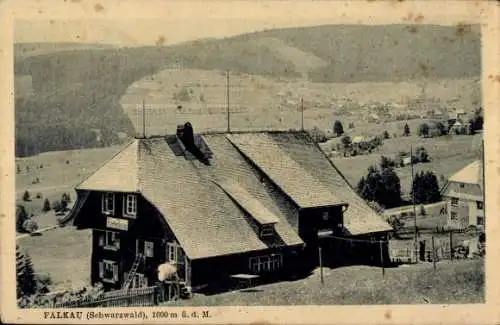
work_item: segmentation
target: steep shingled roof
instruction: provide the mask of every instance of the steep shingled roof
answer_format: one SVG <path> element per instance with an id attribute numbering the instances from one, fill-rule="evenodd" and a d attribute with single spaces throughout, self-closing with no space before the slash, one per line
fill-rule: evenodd
<path id="1" fill-rule="evenodd" d="M 76 188 L 82 190 L 115 191 L 137 192 L 158 209 L 191 259 L 239 253 L 269 248 L 269 242 L 262 241 L 251 226 L 248 217 L 248 213 L 256 220 L 275 220 L 276 237 L 273 244 L 284 245 L 304 244 L 287 219 L 287 211 L 276 200 L 261 181 L 256 168 L 265 174 L 290 198 L 300 207 L 306 207 L 348 204 L 349 208 L 344 215 L 345 228 L 353 235 L 393 230 L 388 224 L 356 194 L 345 179 L 308 135 L 303 132 L 256 132 L 236 134 L 209 134 L 201 136 L 199 145 L 211 156 L 209 165 L 182 153 L 182 148 L 174 145 L 175 136 L 136 139 Z M 232 187 L 227 184 L 238 184 Z"/>
<path id="2" fill-rule="evenodd" d="M 144 198 L 157 208 L 171 228 L 187 255 L 192 259 L 240 253 L 249 251 L 267 249 L 268 245 L 261 240 L 249 224 L 244 213 L 222 189 L 213 182 L 211 175 L 208 171 L 214 169 L 214 166 L 206 166 L 191 157 L 174 152 L 171 147 L 171 137 L 163 138 L 137 139 L 76 188 L 81 190 L 120 191 L 133 191 L 140 192 Z M 281 245 L 293 245 L 304 244 L 284 218 L 275 227 Z M 219 135 L 226 141 L 223 135 Z"/>
<path id="3" fill-rule="evenodd" d="M 336 167 L 330 162 L 328 158 L 320 148 L 307 134 L 300 132 L 275 132 L 259 134 L 231 134 L 228 138 L 239 148 L 246 148 L 242 151 L 249 153 L 249 160 L 255 158 L 254 163 L 265 172 L 271 173 L 277 178 L 277 182 L 282 184 L 287 183 L 288 195 L 292 196 L 296 194 L 309 205 L 314 203 L 321 204 L 329 202 L 333 204 L 348 203 L 348 208 L 344 215 L 344 225 L 350 234 L 355 235 L 393 230 L 388 223 L 369 206 L 354 190 Z M 289 165 L 294 166 L 294 170 L 300 170 L 307 173 L 295 172 L 291 175 L 286 168 L 280 174 L 278 166 L 283 168 Z M 279 159 L 286 161 L 286 165 L 279 163 Z M 278 151 L 281 157 L 275 156 Z M 252 140 L 255 136 L 259 140 Z"/>

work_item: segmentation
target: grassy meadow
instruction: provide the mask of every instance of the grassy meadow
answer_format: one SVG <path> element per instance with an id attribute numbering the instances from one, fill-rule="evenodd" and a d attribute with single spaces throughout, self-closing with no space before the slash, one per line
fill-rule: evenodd
<path id="1" fill-rule="evenodd" d="M 73 150 L 54 152 L 49 152 L 34 156 L 16 159 L 16 163 L 19 167 L 19 173 L 16 174 L 16 203 L 24 205 L 27 209 L 28 213 L 33 213 L 40 229 L 55 224 L 57 219 L 53 211 L 45 212 L 42 211 L 44 199 L 48 198 L 51 203 L 55 200 L 59 200 L 64 192 L 69 194 L 73 202 L 76 197 L 74 190 L 75 186 L 89 176 L 105 162 L 118 152 L 120 147 Z M 26 190 L 30 193 L 31 201 L 23 201 L 23 195 Z M 33 184 L 33 181 L 38 177 L 39 183 Z"/>
<path id="2" fill-rule="evenodd" d="M 246 290 L 242 290 L 210 296 L 195 294 L 192 300 L 180 300 L 173 305 L 192 306 L 247 306 L 270 305 L 357 305 L 380 304 L 443 304 L 476 303 L 484 302 L 484 260 L 480 260 L 446 261 L 438 263 L 434 273 L 432 263 L 423 263 L 410 266 L 386 269 L 384 278 L 380 268 L 364 266 L 354 266 L 331 269 L 324 268 L 324 285 L 321 284 L 319 268 L 308 278 L 295 281 L 269 284 Z"/>

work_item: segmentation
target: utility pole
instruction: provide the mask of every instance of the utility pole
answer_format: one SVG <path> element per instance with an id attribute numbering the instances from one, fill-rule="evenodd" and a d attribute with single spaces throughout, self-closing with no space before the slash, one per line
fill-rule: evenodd
<path id="1" fill-rule="evenodd" d="M 412 201 L 414 217 L 414 226 L 415 228 L 414 233 L 414 237 L 415 249 L 417 249 L 417 242 L 418 244 L 417 237 L 418 233 L 417 228 L 417 218 L 415 202 L 415 197 L 414 176 L 414 170 L 413 153 L 412 146 L 410 146 L 411 175 L 411 179 L 412 185 L 411 184 L 412 194 Z"/>
<path id="2" fill-rule="evenodd" d="M 142 103 L 143 119 L 143 138 L 146 138 L 146 126 L 145 117 L 146 119 L 145 110 L 145 101 L 144 97 Z"/>
<path id="3" fill-rule="evenodd" d="M 304 131 L 304 107 L 303 96 L 301 99 L 301 131 Z"/>
<path id="4" fill-rule="evenodd" d="M 230 93 L 229 88 L 230 90 L 229 77 L 230 79 L 229 70 L 227 70 L 226 73 L 227 80 L 226 84 L 227 92 L 226 98 L 227 96 L 227 131 L 229 134 L 230 130 Z"/>

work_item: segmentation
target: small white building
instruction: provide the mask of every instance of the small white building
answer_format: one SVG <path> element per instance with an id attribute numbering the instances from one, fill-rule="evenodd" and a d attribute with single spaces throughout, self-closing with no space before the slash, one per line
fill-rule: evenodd
<path id="1" fill-rule="evenodd" d="M 471 225 L 483 227 L 485 223 L 484 206 L 483 165 L 481 160 L 476 160 L 465 167 L 456 173 L 451 177 L 443 188 L 442 195 L 446 201 L 448 214 L 447 219 L 447 224 L 450 228 L 457 229 L 464 229 Z"/>

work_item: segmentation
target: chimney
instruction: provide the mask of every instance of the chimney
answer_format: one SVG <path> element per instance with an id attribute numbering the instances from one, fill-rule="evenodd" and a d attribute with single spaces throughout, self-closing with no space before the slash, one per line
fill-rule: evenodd
<path id="1" fill-rule="evenodd" d="M 193 128 L 190 122 L 187 122 L 183 125 L 179 125 L 177 128 L 177 136 L 180 140 L 184 146 L 186 150 L 192 154 L 196 158 L 206 165 L 210 164 L 208 159 L 202 151 L 196 145 L 194 139 L 194 133 Z"/>

